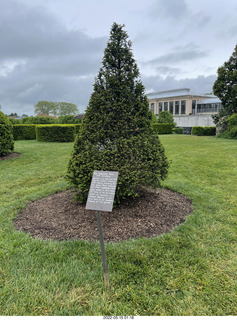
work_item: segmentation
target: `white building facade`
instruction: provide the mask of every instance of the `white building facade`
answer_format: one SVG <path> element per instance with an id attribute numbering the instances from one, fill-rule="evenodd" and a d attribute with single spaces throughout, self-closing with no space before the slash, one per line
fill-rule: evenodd
<path id="1" fill-rule="evenodd" d="M 169 111 L 173 116 L 176 123 L 178 127 L 208 126 L 212 126 L 214 125 L 212 117 L 213 114 L 217 114 L 221 108 L 221 101 L 217 97 L 213 95 L 199 94 L 191 93 L 189 88 L 183 88 L 179 89 L 157 92 L 147 94 L 148 99 L 150 108 L 157 117 L 161 111 Z"/>

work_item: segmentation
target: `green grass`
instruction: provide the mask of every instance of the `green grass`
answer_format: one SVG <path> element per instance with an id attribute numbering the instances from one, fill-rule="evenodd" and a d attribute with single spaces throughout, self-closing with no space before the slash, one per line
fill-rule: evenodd
<path id="1" fill-rule="evenodd" d="M 168 177 L 164 183 L 166 187 L 185 194 L 192 200 L 194 212 L 186 220 L 172 232 L 152 239 L 143 239 L 131 240 L 113 244 L 106 243 L 106 251 L 111 289 L 109 293 L 105 290 L 99 244 L 95 242 L 73 241 L 61 242 L 32 239 L 29 235 L 15 230 L 12 221 L 29 202 L 68 188 L 64 178 L 72 147 L 72 143 L 42 143 L 34 141 L 15 141 L 15 151 L 22 153 L 22 157 L 0 162 L 0 289 L 0 315 L 165 315 L 186 316 L 237 315 L 237 298 L 236 273 L 237 267 L 236 222 L 237 141 L 203 137 L 173 135 L 161 136 L 161 140 L 172 163 Z"/>

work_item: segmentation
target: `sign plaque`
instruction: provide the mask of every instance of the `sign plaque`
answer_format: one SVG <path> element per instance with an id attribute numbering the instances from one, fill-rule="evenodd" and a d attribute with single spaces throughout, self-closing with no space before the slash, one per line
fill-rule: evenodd
<path id="1" fill-rule="evenodd" d="M 101 219 L 101 215 L 100 211 L 107 211 L 111 212 L 112 210 L 113 204 L 116 188 L 118 175 L 118 171 L 94 171 L 90 187 L 86 205 L 86 210 L 96 210 L 100 243 L 102 260 L 104 275 L 105 285 L 109 290 L 109 282 L 104 243 L 103 233 Z"/>
<path id="2" fill-rule="evenodd" d="M 91 210 L 107 211 L 111 212 L 112 210 L 114 198 L 116 187 L 118 175 L 118 172 L 114 171 L 94 171 L 90 187 L 88 198 L 87 197 L 86 209 Z"/>

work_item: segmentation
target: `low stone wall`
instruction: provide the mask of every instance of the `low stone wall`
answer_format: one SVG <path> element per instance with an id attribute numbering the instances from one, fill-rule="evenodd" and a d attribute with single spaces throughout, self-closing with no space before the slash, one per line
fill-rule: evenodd
<path id="1" fill-rule="evenodd" d="M 178 128 L 179 127 L 184 127 L 205 126 L 215 126 L 212 116 L 209 114 L 207 115 L 198 115 L 180 116 L 174 116 L 174 120 L 176 123 Z"/>

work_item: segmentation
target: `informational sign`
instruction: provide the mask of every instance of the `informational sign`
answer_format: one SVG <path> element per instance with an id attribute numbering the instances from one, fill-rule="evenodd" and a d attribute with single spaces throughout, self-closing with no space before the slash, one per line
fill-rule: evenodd
<path id="1" fill-rule="evenodd" d="M 118 173 L 117 171 L 94 171 L 90 187 L 88 198 L 87 197 L 86 209 L 91 210 L 103 211 L 107 211 L 111 212 L 112 210 L 113 204 L 116 188 L 117 183 Z"/>

